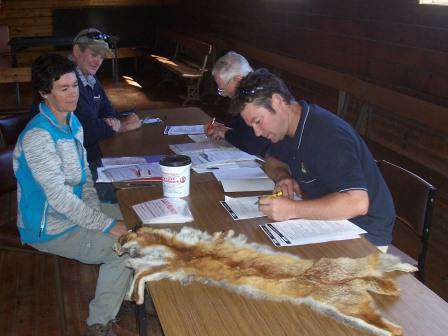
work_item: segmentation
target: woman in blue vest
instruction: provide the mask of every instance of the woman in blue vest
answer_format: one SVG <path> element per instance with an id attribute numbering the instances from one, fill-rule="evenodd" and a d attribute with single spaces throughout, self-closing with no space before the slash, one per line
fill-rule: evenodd
<path id="1" fill-rule="evenodd" d="M 100 210 L 98 198 L 94 188 L 83 145 L 83 128 L 73 112 L 76 108 L 79 92 L 74 63 L 65 57 L 55 54 L 45 54 L 36 59 L 32 66 L 32 84 L 42 99 L 39 105 L 39 113 L 30 121 L 20 136 L 14 152 L 14 169 L 18 184 L 18 226 L 22 242 L 42 251 L 77 260 L 84 263 L 101 265 L 95 296 L 89 306 L 86 335 L 114 335 L 111 321 L 115 318 L 126 292 L 131 275 L 130 269 L 125 266 L 125 258 L 117 256 L 113 250 L 114 239 L 127 231 L 125 223 L 109 217 Z"/>

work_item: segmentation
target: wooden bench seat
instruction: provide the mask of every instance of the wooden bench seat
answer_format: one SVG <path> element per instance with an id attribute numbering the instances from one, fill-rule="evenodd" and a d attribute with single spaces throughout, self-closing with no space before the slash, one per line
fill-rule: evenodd
<path id="1" fill-rule="evenodd" d="M 0 68 L 0 84 L 15 83 L 16 101 L 19 106 L 21 102 L 20 89 L 19 83 L 26 83 L 31 82 L 31 67 L 21 67 L 19 68 Z"/>
<path id="2" fill-rule="evenodd" d="M 208 70 L 207 66 L 212 50 L 212 45 L 195 39 L 176 32 L 168 31 L 161 31 L 158 36 L 157 43 L 164 42 L 173 48 L 169 50 L 167 55 L 155 54 L 150 54 L 144 58 L 154 61 L 172 73 L 184 79 L 187 85 L 187 96 L 183 103 L 185 105 L 188 101 L 200 100 L 200 84 L 204 75 Z"/>

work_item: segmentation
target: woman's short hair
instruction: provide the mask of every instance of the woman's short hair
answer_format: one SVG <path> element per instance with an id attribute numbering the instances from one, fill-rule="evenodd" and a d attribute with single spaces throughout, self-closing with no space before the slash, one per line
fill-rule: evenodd
<path id="1" fill-rule="evenodd" d="M 37 92 L 46 93 L 44 94 L 50 93 L 53 87 L 53 82 L 59 80 L 62 75 L 69 73 L 74 72 L 76 68 L 76 64 L 68 58 L 58 54 L 47 53 L 40 56 L 33 61 L 31 69 L 31 79 L 33 87 Z"/>
<path id="2" fill-rule="evenodd" d="M 257 106 L 261 106 L 273 113 L 276 113 L 272 106 L 271 96 L 275 93 L 279 94 L 287 104 L 291 104 L 297 102 L 286 85 L 283 80 L 268 71 L 267 69 L 262 68 L 254 71 L 249 74 L 244 78 L 239 83 L 231 103 L 231 113 L 235 115 L 240 114 L 244 109 L 247 103 L 253 103 Z"/>

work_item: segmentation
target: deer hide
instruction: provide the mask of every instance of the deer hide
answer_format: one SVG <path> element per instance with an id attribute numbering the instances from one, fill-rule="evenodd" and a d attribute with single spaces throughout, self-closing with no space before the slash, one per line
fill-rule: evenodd
<path id="1" fill-rule="evenodd" d="M 391 296 L 398 296 L 399 291 L 390 273 L 394 271 L 413 272 L 416 268 L 408 264 L 400 263 L 399 259 L 391 255 L 383 254 L 372 254 L 360 259 L 342 258 L 333 259 L 323 258 L 317 261 L 303 259 L 291 254 L 275 252 L 269 247 L 254 243 L 247 243 L 244 235 L 234 236 L 233 230 L 226 233 L 218 232 L 212 235 L 185 226 L 179 233 L 166 229 L 155 229 L 146 227 L 121 236 L 116 243 L 115 248 L 118 254 L 129 253 L 128 266 L 136 271 L 128 296 L 139 304 L 143 303 L 145 282 L 169 279 L 186 284 L 193 281 L 214 285 L 252 298 L 287 301 L 297 304 L 304 304 L 319 312 L 330 316 L 337 320 L 376 335 L 402 335 L 402 328 L 382 318 L 376 307 L 371 292 Z"/>

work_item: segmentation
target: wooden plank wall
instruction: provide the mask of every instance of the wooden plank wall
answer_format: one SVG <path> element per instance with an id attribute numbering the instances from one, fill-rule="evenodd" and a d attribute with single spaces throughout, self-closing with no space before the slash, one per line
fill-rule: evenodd
<path id="1" fill-rule="evenodd" d="M 0 25 L 8 25 L 10 30 L 11 37 L 40 36 L 53 36 L 53 31 L 52 12 L 54 8 L 72 8 L 94 6 L 136 6 L 169 5 L 178 3 L 178 0 L 58 0 L 3 0 L 0 12 Z"/>
<path id="2" fill-rule="evenodd" d="M 448 6 L 419 5 L 417 0 L 349 0 L 343 1 L 321 0 L 281 0 L 277 1 L 265 0 L 228 1 L 210 0 L 183 1 L 174 28 L 214 34 L 223 39 L 227 38 L 242 41 L 257 47 L 341 72 L 350 74 L 385 87 L 447 107 L 448 103 Z M 400 117 L 394 117 L 393 111 L 377 111 L 371 115 L 367 136 L 392 149 L 447 176 L 448 172 L 448 124 L 445 131 L 434 131 Z M 337 98 L 335 91 L 318 85 L 302 83 L 302 86 L 312 88 L 311 99 L 335 110 Z M 302 81 L 283 73 L 291 81 Z"/>

